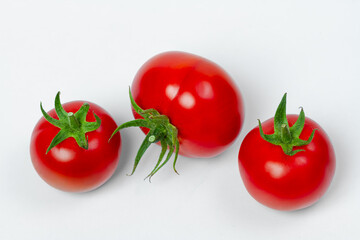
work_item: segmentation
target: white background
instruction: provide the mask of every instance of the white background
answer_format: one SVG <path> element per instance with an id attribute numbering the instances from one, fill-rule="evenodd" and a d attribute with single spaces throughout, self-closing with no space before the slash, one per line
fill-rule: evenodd
<path id="1" fill-rule="evenodd" d="M 277 239 L 359 239 L 360 203 L 359 114 L 360 66 L 360 1 L 353 0 L 265 1 L 256 0 L 212 1 L 208 0 L 156 1 L 116 1 L 104 0 L 62 1 L 36 0 L 30 1 L 0 0 L 0 239 L 70 239 Z M 241 90 L 246 106 L 245 124 L 236 142 L 223 154 L 213 159 L 192 159 L 180 157 L 177 168 L 181 175 L 177 177 L 170 165 L 158 172 L 151 184 L 142 180 L 152 168 L 160 151 L 159 146 L 153 146 L 147 153 L 132 178 L 125 175 L 130 172 L 137 149 L 144 136 L 139 129 L 122 130 L 123 150 L 118 168 L 111 180 L 97 190 L 82 194 L 65 193 L 52 188 L 42 181 L 33 168 L 29 154 L 29 143 L 32 130 L 41 115 L 38 102 L 42 101 L 46 110 L 52 109 L 55 95 L 60 89 L 63 102 L 79 99 L 95 102 L 110 112 L 118 124 L 132 119 L 127 92 L 135 73 L 144 62 L 155 54 L 170 50 L 180 50 L 198 54 L 219 64 L 230 74 Z M 255 127 L 257 118 L 263 120 L 272 117 L 284 92 L 288 92 L 288 113 L 299 113 L 298 107 L 303 106 L 307 116 L 315 120 L 326 130 L 334 145 L 337 158 L 337 170 L 331 186 L 320 202 L 304 210 L 292 212 L 281 212 L 264 207 L 251 198 L 245 189 L 238 171 L 237 155 L 240 144 L 248 131 Z"/>

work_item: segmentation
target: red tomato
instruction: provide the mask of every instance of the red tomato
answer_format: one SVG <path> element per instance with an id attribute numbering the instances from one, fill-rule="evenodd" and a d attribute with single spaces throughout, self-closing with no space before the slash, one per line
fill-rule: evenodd
<path id="1" fill-rule="evenodd" d="M 259 126 L 249 132 L 243 141 L 238 155 L 241 176 L 248 192 L 259 202 L 271 208 L 282 210 L 295 210 L 307 207 L 311 205 L 320 199 L 326 191 L 330 184 L 335 171 L 335 156 L 333 148 L 328 137 L 322 128 L 315 122 L 309 118 L 305 118 L 305 123 L 299 139 L 309 139 L 314 129 L 316 130 L 310 143 L 303 146 L 296 146 L 292 149 L 296 151 L 300 149 L 305 150 L 296 153 L 292 156 L 285 154 L 282 148 L 264 140 L 261 136 Z M 262 123 L 262 129 L 265 134 L 274 134 L 274 117 Z M 290 128 L 296 121 L 299 115 L 286 115 Z"/>
<path id="2" fill-rule="evenodd" d="M 86 133 L 86 137 L 88 140 L 88 149 L 81 148 L 72 136 L 66 139 L 54 147 L 46 154 L 47 150 L 51 142 L 58 133 L 60 129 L 50 123 L 43 117 L 38 122 L 33 131 L 31 139 L 30 150 L 32 162 L 36 170 L 43 180 L 52 186 L 63 191 L 74 192 L 83 192 L 92 190 L 98 187 L 107 181 L 112 175 L 116 169 L 121 148 L 121 139 L 120 134 L 114 135 L 112 141 L 108 142 L 113 131 L 116 127 L 116 123 L 107 112 L 96 104 L 88 102 L 90 106 L 89 110 L 86 115 L 86 121 L 91 122 L 95 122 L 94 113 L 101 119 L 101 125 L 94 131 Z M 77 112 L 84 103 L 83 101 L 73 101 L 62 105 L 66 112 Z M 56 114 L 55 108 L 48 113 L 52 118 L 59 119 Z"/>
<path id="3" fill-rule="evenodd" d="M 238 135 L 242 127 L 244 116 L 243 103 L 242 98 L 236 86 L 233 82 L 231 78 L 224 70 L 214 63 L 206 59 L 192 54 L 181 52 L 165 52 L 154 57 L 147 61 L 141 68 L 136 75 L 132 85 L 131 91 L 135 101 L 142 109 L 148 109 L 152 108 L 156 109 L 159 113 L 168 117 L 172 125 L 176 127 L 178 131 L 179 149 L 179 154 L 189 157 L 204 158 L 216 156 L 228 148 Z M 141 118 L 139 115 L 134 112 L 135 118 Z M 146 134 L 149 129 L 143 129 Z"/>

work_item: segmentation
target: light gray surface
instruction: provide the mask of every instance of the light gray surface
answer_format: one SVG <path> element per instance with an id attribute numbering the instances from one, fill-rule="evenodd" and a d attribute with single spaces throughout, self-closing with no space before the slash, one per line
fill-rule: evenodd
<path id="1" fill-rule="evenodd" d="M 359 239 L 360 193 L 359 127 L 360 33 L 360 2 L 347 0 L 339 1 L 202 1 L 187 0 L 177 1 L 38 1 L 1 0 L 0 5 L 0 107 L 1 111 L 0 164 L 0 239 L 69 239 L 277 239 Z M 29 154 L 29 143 L 32 129 L 40 117 L 39 101 L 43 102 L 45 110 L 52 108 L 56 91 L 61 90 L 63 102 L 79 99 L 95 102 L 109 111 L 119 124 L 132 118 L 127 91 L 138 68 L 149 58 L 156 54 L 168 50 L 179 50 L 191 52 L 208 58 L 222 66 L 235 80 L 245 99 L 246 117 L 242 132 L 236 142 L 223 154 L 213 159 L 201 160 L 180 157 L 177 167 L 180 177 L 173 173 L 170 165 L 158 172 L 151 184 L 143 180 L 153 166 L 161 148 L 155 146 L 148 152 L 132 178 L 125 175 L 130 172 L 136 151 L 144 136 L 137 128 L 122 131 L 123 149 L 118 170 L 109 182 L 93 192 L 82 194 L 69 194 L 53 189 L 43 182 L 32 167 Z M 293 212 L 280 212 L 264 207 L 251 198 L 245 189 L 238 172 L 237 155 L 240 144 L 246 134 L 257 124 L 256 119 L 264 120 L 272 116 L 285 90 L 288 94 L 288 113 L 297 113 L 302 105 L 307 116 L 315 120 L 326 130 L 334 145 L 337 158 L 336 174 L 330 189 L 318 204 L 305 210 Z"/>

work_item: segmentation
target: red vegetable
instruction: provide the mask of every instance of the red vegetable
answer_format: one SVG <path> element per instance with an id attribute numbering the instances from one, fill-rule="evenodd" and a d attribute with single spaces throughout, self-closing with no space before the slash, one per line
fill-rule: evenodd
<path id="1" fill-rule="evenodd" d="M 148 134 L 140 148 L 134 164 L 133 173 L 143 153 L 150 144 L 159 141 L 163 147 L 157 164 L 149 176 L 153 176 L 169 159 L 175 150 L 174 171 L 178 152 L 186 157 L 205 158 L 216 156 L 227 149 L 239 134 L 243 121 L 244 115 L 242 98 L 236 86 L 229 75 L 216 64 L 206 59 L 192 54 L 181 52 L 165 52 L 150 59 L 140 69 L 134 79 L 131 90 L 133 97 L 132 104 L 136 120 L 121 125 L 117 130 L 127 127 L 134 126 L 145 127 L 144 132 Z M 162 160 L 168 147 L 170 152 L 162 163 Z"/>
<path id="2" fill-rule="evenodd" d="M 110 143 L 107 142 L 116 126 L 116 123 L 106 111 L 94 103 L 79 101 L 74 101 L 61 105 L 58 92 L 55 101 L 55 108 L 48 113 L 41 108 L 44 118 L 41 118 L 35 127 L 32 134 L 30 148 L 32 162 L 39 175 L 50 185 L 60 190 L 72 192 L 81 192 L 93 190 L 107 181 L 112 175 L 116 169 L 119 157 L 121 145 L 121 141 L 120 134 L 116 134 Z"/>
<path id="3" fill-rule="evenodd" d="M 271 208 L 282 210 L 294 210 L 307 207 L 317 202 L 326 191 L 330 184 L 335 171 L 335 156 L 333 148 L 328 137 L 324 131 L 317 123 L 310 119 L 305 117 L 304 111 L 301 109 L 300 115 L 286 115 L 286 94 L 285 94 L 276 112 L 275 117 L 264 122 L 249 132 L 243 141 L 238 155 L 241 176 L 248 191 L 257 201 Z"/>

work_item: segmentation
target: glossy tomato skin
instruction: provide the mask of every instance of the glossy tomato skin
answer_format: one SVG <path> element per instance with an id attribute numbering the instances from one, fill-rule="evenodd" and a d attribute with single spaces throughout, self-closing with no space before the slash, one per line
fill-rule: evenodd
<path id="1" fill-rule="evenodd" d="M 144 109 L 154 108 L 162 114 L 168 116 L 171 122 L 178 130 L 178 137 L 180 144 L 180 154 L 188 157 L 203 158 L 216 156 L 225 150 L 237 137 L 241 129 L 244 117 L 243 102 L 241 95 L 231 78 L 224 70 L 214 63 L 201 57 L 191 54 L 183 52 L 165 52 L 154 57 L 147 61 L 140 69 L 134 79 L 131 90 L 134 98 L 139 106 Z M 134 112 L 135 119 L 141 117 Z M 147 129 L 143 129 L 146 134 Z"/>
<path id="2" fill-rule="evenodd" d="M 51 124 L 42 117 L 38 122 L 33 131 L 30 146 L 30 152 L 33 165 L 40 177 L 50 185 L 60 190 L 71 192 L 84 192 L 92 190 L 100 186 L 108 180 L 114 173 L 118 163 L 121 150 L 121 138 L 118 132 L 109 143 L 108 141 L 112 133 L 117 126 L 115 122 L 112 118 L 104 109 L 93 103 L 87 102 L 91 106 L 87 114 L 86 121 L 93 122 L 96 120 L 93 113 L 97 114 L 101 120 L 101 126 L 95 131 L 86 133 L 89 146 L 87 150 L 79 147 L 74 138 L 68 138 L 53 148 L 46 154 L 46 151 L 52 140 L 60 129 Z M 66 112 L 71 112 L 75 113 L 82 105 L 85 101 L 73 101 L 62 105 Z M 52 117 L 58 119 L 54 109 L 47 113 Z"/>
<path id="3" fill-rule="evenodd" d="M 315 133 L 314 137 L 310 144 L 300 147 L 294 147 L 294 149 L 304 149 L 305 151 L 299 152 L 292 156 L 285 155 L 281 147 L 267 142 L 260 137 L 259 126 L 250 131 L 243 141 L 238 156 L 240 172 L 245 186 L 248 192 L 259 202 L 271 208 L 288 211 L 300 209 L 307 207 L 313 204 L 321 198 L 328 188 L 334 175 L 335 169 L 335 156 L 333 147 L 328 137 L 322 128 L 317 123 L 310 119 L 306 118 L 303 131 L 300 136 L 300 139 L 308 139 L 313 129 L 318 129 Z M 261 123 L 265 134 L 272 134 L 274 131 L 273 118 Z M 290 128 L 295 123 L 298 117 L 297 115 L 287 115 Z"/>

